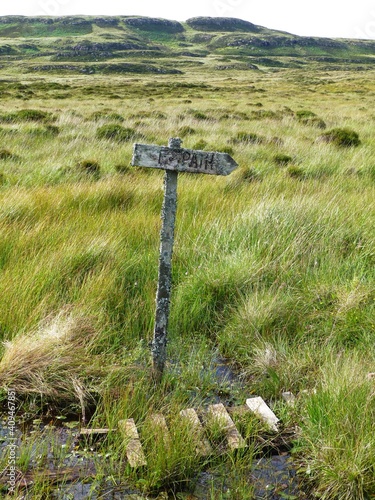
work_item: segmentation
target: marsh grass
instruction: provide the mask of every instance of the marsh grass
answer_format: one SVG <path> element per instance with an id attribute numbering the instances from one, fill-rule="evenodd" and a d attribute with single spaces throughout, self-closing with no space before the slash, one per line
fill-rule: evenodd
<path id="1" fill-rule="evenodd" d="M 315 394 L 301 403 L 303 416 L 302 425 L 303 438 L 297 443 L 296 450 L 303 457 L 303 480 L 313 485 L 321 498 L 341 498 L 346 499 L 353 498 L 364 499 L 371 495 L 374 487 L 374 402 L 374 390 L 373 381 L 366 376 L 371 365 L 362 365 L 358 363 L 358 354 L 346 353 L 327 360 L 319 369 L 326 374 L 318 382 Z M 329 366 L 330 377 L 325 371 Z"/>
<path id="2" fill-rule="evenodd" d="M 374 182 L 374 132 L 371 118 L 371 95 L 352 93 L 364 82 L 372 90 L 371 72 L 351 74 L 343 72 L 311 72 L 307 83 L 297 70 L 264 71 L 254 74 L 233 72 L 230 81 L 221 72 L 205 69 L 210 79 L 202 83 L 200 69 L 171 82 L 167 76 L 128 78 L 111 77 L 111 85 L 100 75 L 69 76 L 68 98 L 56 99 L 64 89 L 52 85 L 58 77 L 48 76 L 40 89 L 32 77 L 35 94 L 28 109 L 47 110 L 37 121 L 18 113 L 25 103 L 12 95 L 0 111 L 4 117 L 0 134 L 0 148 L 11 153 L 1 160 L 0 213 L 0 329 L 2 341 L 0 371 L 3 402 L 9 385 L 15 385 L 26 410 L 41 415 L 49 402 L 49 413 L 59 415 L 68 407 L 81 421 L 83 405 L 92 426 L 116 428 L 119 420 L 134 418 L 145 441 L 150 468 L 135 473 L 126 463 L 123 440 L 114 432 L 102 444 L 101 453 L 112 457 L 107 469 L 98 458 L 98 480 L 112 474 L 120 484 L 130 481 L 147 493 L 165 489 L 193 491 L 199 471 L 211 469 L 227 475 L 234 498 L 250 498 L 249 465 L 265 430 L 253 420 L 236 419 L 250 447 L 248 456 L 225 454 L 207 461 L 196 459 L 176 414 L 189 407 L 201 408 L 221 398 L 226 404 L 239 405 L 255 392 L 276 405 L 288 425 L 302 428 L 294 450 L 307 488 L 326 498 L 362 498 L 374 496 L 371 422 L 373 389 L 365 374 L 374 371 Z M 173 268 L 173 288 L 166 373 L 162 384 L 155 388 L 150 377 L 149 343 L 153 331 L 163 173 L 129 166 L 133 141 L 140 139 L 162 145 L 178 134 L 184 139 L 183 146 L 228 152 L 240 165 L 229 178 L 180 174 Z M 313 110 L 307 118 L 321 117 L 330 129 L 349 128 L 358 132 L 361 142 L 357 147 L 339 147 L 318 140 L 320 129 L 295 117 L 300 108 Z M 218 354 L 227 357 L 241 378 L 241 386 L 229 387 L 216 379 L 211 366 Z M 172 446 L 167 452 L 147 421 L 150 413 L 163 412 L 172 430 Z M 281 393 L 288 389 L 299 395 L 297 407 L 288 411 L 281 401 Z M 84 175 L 76 165 L 87 160 L 100 167 L 100 175 Z M 264 110 L 283 110 L 276 117 L 268 112 L 249 121 L 251 109 L 260 108 L 258 87 Z M 31 467 L 26 442 L 19 449 L 23 469 Z M 98 139 L 97 130 L 110 126 L 115 135 Z M 48 486 L 41 483 L 34 490 L 36 496 Z M 125 129 L 126 140 L 116 141 Z"/>
<path id="3" fill-rule="evenodd" d="M 38 330 L 26 336 L 18 337 L 14 340 L 6 342 L 0 368 L 0 378 L 2 387 L 9 387 L 16 386 L 20 396 L 24 395 L 41 394 L 46 398 L 50 400 L 57 398 L 67 403 L 78 400 L 80 396 L 77 392 L 79 378 L 83 376 L 82 367 L 86 353 L 85 346 L 90 340 L 94 334 L 93 328 L 87 319 L 72 316 L 63 311 L 54 318 L 49 318 Z M 91 366 L 93 373 L 100 373 L 100 367 Z M 85 398 L 85 390 L 82 390 Z"/>
<path id="4" fill-rule="evenodd" d="M 322 141 L 335 144 L 336 146 L 343 147 L 355 147 L 360 145 L 361 141 L 360 141 L 358 133 L 353 130 L 349 128 L 335 128 L 323 134 L 320 138 Z"/>

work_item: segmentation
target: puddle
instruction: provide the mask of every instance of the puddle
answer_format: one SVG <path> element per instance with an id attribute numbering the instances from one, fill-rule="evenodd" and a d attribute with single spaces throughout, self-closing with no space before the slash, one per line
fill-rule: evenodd
<path id="1" fill-rule="evenodd" d="M 226 482 L 226 478 L 221 475 L 208 472 L 204 472 L 199 475 L 196 487 L 193 494 L 193 500 L 212 500 L 219 494 L 225 498 L 230 498 L 223 495 L 228 495 L 230 492 L 230 486 Z"/>
<path id="2" fill-rule="evenodd" d="M 287 454 L 273 456 L 268 458 L 261 458 L 253 462 L 252 478 L 255 489 L 255 499 L 276 500 L 281 498 L 296 499 L 302 498 L 299 489 L 296 473 L 291 457 Z"/>
<path id="3" fill-rule="evenodd" d="M 177 496 L 144 496 L 139 492 L 123 485 L 119 488 L 108 483 L 99 485 L 91 480 L 96 476 L 95 460 L 106 460 L 93 450 L 77 447 L 78 429 L 70 429 L 65 427 L 53 428 L 40 424 L 30 434 L 30 440 L 34 432 L 40 433 L 39 438 L 45 436 L 45 440 L 48 444 L 45 466 L 45 478 L 56 484 L 51 500 L 121 500 L 151 500 L 152 498 L 202 500 L 231 499 L 231 485 L 225 474 L 213 473 L 207 471 L 200 474 L 193 494 L 181 493 Z M 262 457 L 254 460 L 251 474 L 248 479 L 249 489 L 249 495 L 254 488 L 256 493 L 253 498 L 257 500 L 296 499 L 305 498 L 299 491 L 296 473 L 290 457 L 286 452 L 278 456 Z M 0 424 L 0 436 L 2 449 L 8 445 L 7 430 Z M 25 486 L 31 486 L 33 479 L 32 473 L 28 473 L 18 479 Z M 65 451 L 64 460 L 56 461 L 56 451 L 59 447 Z M 35 456 L 39 451 L 31 447 L 32 458 L 29 467 L 37 466 Z M 17 433 L 17 445 L 21 445 L 22 433 L 18 428 Z M 33 496 L 32 491 L 24 495 L 24 500 L 32 500 Z M 227 373 L 225 369 L 222 373 L 227 378 Z M 68 479 L 61 483 L 65 475 Z"/>
<path id="4" fill-rule="evenodd" d="M 104 489 L 100 488 L 96 488 L 91 484 L 77 483 L 57 488 L 53 500 L 89 500 L 123 500 L 121 499 L 130 500 L 148 500 L 148 497 L 144 497 L 139 493 L 129 489 L 127 490 L 124 489 L 118 490 L 109 487 Z"/>
<path id="5" fill-rule="evenodd" d="M 77 426 L 67 423 L 54 426 L 46 425 L 39 421 L 35 421 L 34 425 L 24 430 L 24 436 L 19 428 L 15 430 L 16 446 L 28 444 L 31 456 L 29 469 L 39 466 L 37 458 L 39 453 L 38 446 L 33 444 L 33 437 L 37 435 L 39 443 L 45 441 L 45 461 L 43 465 L 45 471 L 45 478 L 56 485 L 50 500 L 118 500 L 123 499 L 130 500 L 173 499 L 206 500 L 231 499 L 231 485 L 225 474 L 213 473 L 206 471 L 200 474 L 193 494 L 183 493 L 170 496 L 162 494 L 158 497 L 146 496 L 126 486 L 116 487 L 109 482 L 100 485 L 94 482 L 96 471 L 95 462 L 106 460 L 93 448 L 84 448 L 84 444 L 77 447 L 79 430 Z M 253 461 L 252 471 L 248 478 L 249 494 L 254 490 L 256 500 L 296 499 L 305 498 L 299 492 L 296 472 L 290 457 L 287 453 L 273 456 L 259 458 Z M 217 382 L 218 389 L 209 396 L 207 404 L 222 402 L 225 406 L 230 406 L 235 395 L 243 392 L 244 385 L 242 379 L 231 367 L 225 358 L 215 356 L 207 368 Z M 4 422 L 0 422 L 0 446 L 2 455 L 9 444 L 8 433 Z M 19 480 L 25 486 L 32 486 L 33 474 L 29 472 L 23 476 L 19 474 Z M 32 500 L 33 494 L 25 491 L 24 500 Z"/>
<path id="6" fill-rule="evenodd" d="M 294 499 L 304 498 L 303 494 L 299 491 L 298 481 L 295 468 L 290 455 L 285 452 L 278 455 L 274 455 L 269 457 L 262 457 L 254 461 L 252 471 L 252 475 L 249 479 L 249 490 L 251 483 L 254 488 L 254 498 L 257 500 L 274 500 L 283 498 Z M 244 385 L 241 376 L 236 373 L 231 367 L 228 360 L 217 355 L 213 360 L 209 367 L 215 378 L 220 385 L 228 386 L 229 390 L 243 389 Z M 214 498 L 212 490 L 207 497 L 207 491 L 213 488 L 222 495 L 230 494 L 230 485 L 226 485 L 224 479 L 205 472 L 200 476 L 195 497 L 199 500 L 210 500 Z M 219 393 L 217 402 L 230 403 L 230 397 L 222 397 Z"/>
<path id="7" fill-rule="evenodd" d="M 283 499 L 294 500 L 305 498 L 303 494 L 299 489 L 297 476 L 290 455 L 285 454 L 254 460 L 251 475 L 248 479 L 248 494 L 253 496 L 245 496 L 256 500 L 279 500 Z M 202 500 L 231 499 L 231 484 L 225 476 L 208 472 L 204 472 L 199 476 L 193 496 L 187 498 L 198 500 Z M 243 490 L 246 494 L 246 485 Z"/>
<path id="8" fill-rule="evenodd" d="M 223 384 L 227 384 L 231 385 L 236 384 L 241 384 L 241 379 L 232 369 L 229 364 L 229 361 L 224 358 L 217 356 L 213 360 L 209 368 L 213 372 L 214 376 L 218 383 Z"/>
<path id="9" fill-rule="evenodd" d="M 231 366 L 229 361 L 217 355 L 212 358 L 210 363 L 202 370 L 202 377 L 208 374 L 213 382 L 215 386 L 204 400 L 203 404 L 207 405 L 211 404 L 222 403 L 226 406 L 231 406 L 236 403 L 237 398 L 244 386 L 241 376 L 234 371 Z"/>

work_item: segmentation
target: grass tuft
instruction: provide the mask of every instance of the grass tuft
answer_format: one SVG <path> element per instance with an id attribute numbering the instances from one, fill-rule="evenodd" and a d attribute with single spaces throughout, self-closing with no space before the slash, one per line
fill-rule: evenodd
<path id="1" fill-rule="evenodd" d="M 304 416 L 302 424 L 303 438 L 297 443 L 295 451 L 300 455 L 303 465 L 303 472 L 300 477 L 313 489 L 315 495 L 324 500 L 335 499 L 349 500 L 353 499 L 364 500 L 372 496 L 375 488 L 375 441 L 373 429 L 373 421 L 375 409 L 373 381 L 367 377 L 368 366 L 362 364 L 356 353 L 348 354 L 344 353 L 334 359 L 328 358 L 320 370 L 319 382 L 314 394 L 305 397 L 301 403 Z"/>
<path id="2" fill-rule="evenodd" d="M 87 354 L 87 346 L 96 333 L 91 321 L 83 316 L 78 316 L 62 310 L 60 313 L 42 323 L 38 329 L 28 334 L 21 334 L 11 341 L 7 341 L 4 345 L 4 353 L 0 363 L 0 385 L 3 390 L 9 387 L 17 387 L 17 393 L 21 396 L 39 395 L 57 402 L 76 402 L 78 398 L 75 387 L 76 381 L 85 378 L 82 370 Z M 88 371 L 95 372 L 94 365 Z"/>
<path id="3" fill-rule="evenodd" d="M 78 170 L 83 173 L 96 177 L 100 176 L 100 163 L 95 160 L 87 159 L 89 160 L 84 160 L 80 161 L 77 165 Z"/>
<path id="4" fill-rule="evenodd" d="M 4 114 L 0 114 L 0 122 L 5 123 L 30 122 L 48 122 L 54 119 L 52 113 L 44 111 L 32 109 L 23 109 L 18 111 Z"/>
<path id="5" fill-rule="evenodd" d="M 6 160 L 14 158 L 14 154 L 10 151 L 7 149 L 0 149 L 0 159 L 2 160 Z"/>
<path id="6" fill-rule="evenodd" d="M 260 136 L 255 133 L 244 132 L 242 131 L 236 134 L 230 141 L 234 144 L 242 143 L 247 144 L 259 144 L 265 141 L 264 137 Z"/>
<path id="7" fill-rule="evenodd" d="M 193 128 L 189 126 L 183 126 L 178 129 L 178 135 L 183 138 L 196 133 L 196 130 Z"/>
<path id="8" fill-rule="evenodd" d="M 285 166 L 289 164 L 289 163 L 293 161 L 293 159 L 291 156 L 284 154 L 276 154 L 273 159 L 275 163 L 279 166 Z"/>
<path id="9" fill-rule="evenodd" d="M 137 138 L 139 135 L 135 129 L 131 128 L 127 128 L 117 124 L 107 124 L 109 125 L 104 125 L 98 128 L 96 134 L 98 139 L 102 139 L 111 140 L 117 142 L 127 142 Z"/>
<path id="10" fill-rule="evenodd" d="M 337 128 L 329 131 L 320 136 L 319 140 L 323 142 L 332 143 L 337 146 L 342 147 L 355 147 L 360 146 L 361 142 L 359 138 L 359 134 L 353 130 L 349 128 Z"/>

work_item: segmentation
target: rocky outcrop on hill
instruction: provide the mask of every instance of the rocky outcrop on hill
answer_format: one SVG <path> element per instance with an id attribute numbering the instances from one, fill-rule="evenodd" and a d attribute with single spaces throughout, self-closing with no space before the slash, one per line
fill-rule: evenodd
<path id="1" fill-rule="evenodd" d="M 115 17 L 108 17 L 104 16 L 106 17 L 96 17 L 92 19 L 92 22 L 100 27 L 114 27 L 118 26 L 119 22 L 119 18 Z"/>
<path id="2" fill-rule="evenodd" d="M 0 46 L 0 54 L 3 55 L 8 55 L 16 53 L 16 50 L 12 47 L 8 45 L 2 45 L 4 46 Z"/>
<path id="3" fill-rule="evenodd" d="M 26 23 L 30 21 L 27 20 L 36 19 L 34 18 L 24 16 L 1 16 L 0 19 L 0 24 L 22 23 Z"/>
<path id="4" fill-rule="evenodd" d="M 117 74 L 126 73 L 151 74 L 181 74 L 181 71 L 171 68 L 161 67 L 157 67 L 150 64 L 136 63 L 121 63 L 117 64 L 107 64 L 85 65 L 57 64 L 36 65 L 28 68 L 28 71 L 62 73 L 67 72 L 87 74 L 91 74 L 100 73 L 104 74 L 119 73 Z"/>
<path id="5" fill-rule="evenodd" d="M 224 31 L 228 32 L 237 31 L 257 33 L 263 30 L 262 28 L 247 21 L 235 18 L 223 17 L 195 17 L 187 20 L 186 23 L 192 28 L 199 31 Z"/>
<path id="6" fill-rule="evenodd" d="M 74 45 L 64 47 L 64 50 L 56 53 L 56 59 L 69 58 L 77 58 L 90 56 L 94 57 L 108 57 L 113 56 L 115 52 L 127 50 L 145 50 L 148 48 L 147 44 L 142 44 L 131 42 L 116 42 L 98 43 L 87 41 L 83 41 Z"/>
<path id="7" fill-rule="evenodd" d="M 139 17 L 129 17 L 127 18 L 123 18 L 123 21 L 126 25 L 137 28 L 150 31 L 155 30 L 160 30 L 164 31 L 168 33 L 178 33 L 184 31 L 184 28 L 180 22 L 174 21 L 159 18 Z"/>
<path id="8" fill-rule="evenodd" d="M 88 26 L 92 24 L 92 21 L 78 16 L 51 17 L 37 17 L 15 16 L 2 16 L 0 19 L 0 24 L 43 24 L 50 25 L 59 24 L 67 26 L 83 26 L 87 25 Z"/>
<path id="9" fill-rule="evenodd" d="M 121 42 L 110 42 L 98 43 L 85 40 L 73 45 L 66 45 L 63 50 L 56 53 L 53 60 L 95 60 L 107 58 L 117 57 L 119 56 L 118 52 L 129 51 L 142 51 L 142 52 L 150 50 L 150 46 L 145 43 L 136 43 L 131 41 Z M 160 51 L 160 47 L 152 47 L 152 51 Z"/>
<path id="10" fill-rule="evenodd" d="M 347 45 L 343 42 L 327 38 L 304 37 L 294 36 L 238 36 L 228 35 L 215 39 L 212 45 L 215 47 L 245 47 L 249 46 L 266 48 L 289 47 L 313 47 L 335 49 L 345 49 Z"/>

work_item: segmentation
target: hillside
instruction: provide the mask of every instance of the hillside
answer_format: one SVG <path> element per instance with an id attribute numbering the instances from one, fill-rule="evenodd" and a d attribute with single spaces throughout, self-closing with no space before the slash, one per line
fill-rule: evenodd
<path id="1" fill-rule="evenodd" d="M 111 73 L 141 73 L 172 74 L 206 70 L 227 71 L 235 70 L 252 71 L 264 68 L 303 68 L 305 64 L 316 65 L 325 70 L 358 69 L 372 68 L 375 62 L 375 41 L 334 39 L 313 37 L 303 37 L 268 29 L 239 19 L 198 17 L 189 19 L 184 23 L 162 19 L 123 16 L 115 17 L 36 17 L 6 16 L 0 18 L 0 64 L 3 69 L 17 68 L 24 72 L 37 73 L 51 72 L 80 74 Z"/>

